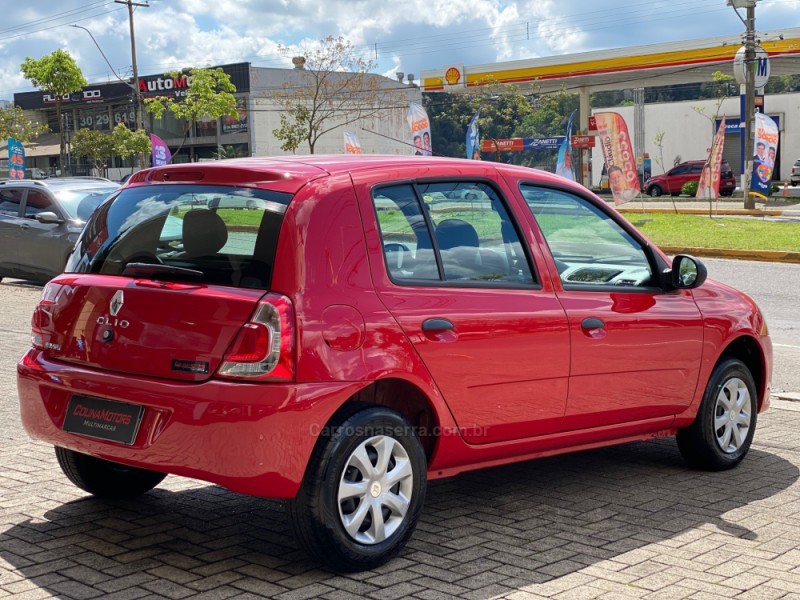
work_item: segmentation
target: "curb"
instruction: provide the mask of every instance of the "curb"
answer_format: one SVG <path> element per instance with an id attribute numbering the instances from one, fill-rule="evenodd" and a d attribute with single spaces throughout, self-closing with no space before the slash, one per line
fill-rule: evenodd
<path id="1" fill-rule="evenodd" d="M 800 403 L 800 393 L 792 392 L 770 392 L 770 398 L 781 399 L 781 400 L 797 402 Z"/>
<path id="2" fill-rule="evenodd" d="M 783 210 L 736 209 L 717 209 L 710 212 L 714 216 L 782 216 Z M 616 210 L 624 214 L 630 214 L 637 213 L 644 214 L 648 213 L 661 214 L 676 214 L 675 209 L 667 208 L 645 208 L 623 207 Z M 708 216 L 710 210 L 697 208 L 677 208 L 677 214 L 684 214 Z"/>
<path id="3" fill-rule="evenodd" d="M 800 252 L 786 251 L 766 251 L 710 248 L 694 247 L 680 247 L 661 245 L 657 245 L 661 250 L 670 255 L 681 254 L 688 254 L 700 257 L 725 258 L 756 261 L 773 262 L 800 263 Z"/>

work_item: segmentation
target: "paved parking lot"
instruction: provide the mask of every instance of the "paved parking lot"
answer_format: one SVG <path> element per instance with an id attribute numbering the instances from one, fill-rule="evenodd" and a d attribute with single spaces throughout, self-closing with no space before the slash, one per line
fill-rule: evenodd
<path id="1" fill-rule="evenodd" d="M 4 283 L 0 285 L 0 440 L 0 598 L 244 598 L 273 597 L 288 600 L 310 598 L 461 598 L 566 599 L 685 598 L 800 599 L 800 402 L 779 401 L 760 419 L 752 451 L 742 466 L 724 474 L 687 470 L 672 439 L 557 457 L 468 474 L 432 484 L 418 531 L 400 558 L 376 571 L 344 576 L 320 570 L 301 553 L 287 529 L 281 503 L 236 495 L 218 487 L 174 477 L 137 501 L 109 502 L 89 499 L 62 476 L 50 446 L 29 441 L 19 425 L 13 365 L 29 343 L 29 315 L 41 289 L 34 286 Z"/>

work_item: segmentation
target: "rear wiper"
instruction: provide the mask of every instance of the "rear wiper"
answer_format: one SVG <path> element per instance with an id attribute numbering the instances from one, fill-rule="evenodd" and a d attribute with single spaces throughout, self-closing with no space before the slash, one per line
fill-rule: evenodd
<path id="1" fill-rule="evenodd" d="M 145 276 L 157 279 L 170 279 L 175 277 L 182 278 L 199 278 L 204 277 L 204 273 L 199 270 L 175 266 L 159 264 L 133 262 L 127 264 L 122 273 L 124 275 L 134 277 L 141 277 Z"/>

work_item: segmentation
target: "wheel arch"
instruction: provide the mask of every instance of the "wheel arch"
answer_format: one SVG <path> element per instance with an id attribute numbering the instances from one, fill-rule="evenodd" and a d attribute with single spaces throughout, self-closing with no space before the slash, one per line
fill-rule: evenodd
<path id="1" fill-rule="evenodd" d="M 748 335 L 742 335 L 729 343 L 723 351 L 715 364 L 719 364 L 719 362 L 728 358 L 736 358 L 746 365 L 750 371 L 756 384 L 759 396 L 758 401 L 759 410 L 760 410 L 766 398 L 766 372 L 765 357 L 759 344 L 754 338 Z"/>
<path id="2" fill-rule="evenodd" d="M 416 430 L 429 463 L 436 449 L 441 422 L 434 404 L 426 394 L 416 384 L 400 378 L 391 377 L 374 381 L 348 398 L 330 418 L 327 425 L 332 426 L 345 420 L 356 412 L 372 406 L 385 406 L 397 412 Z"/>

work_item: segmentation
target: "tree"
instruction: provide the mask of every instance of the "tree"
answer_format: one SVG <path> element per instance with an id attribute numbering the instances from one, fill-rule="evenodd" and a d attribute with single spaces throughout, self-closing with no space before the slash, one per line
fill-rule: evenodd
<path id="1" fill-rule="evenodd" d="M 50 94 L 55 100 L 60 133 L 60 146 L 59 165 L 61 173 L 65 174 L 64 161 L 66 152 L 65 129 L 61 124 L 63 96 L 72 93 L 80 91 L 88 83 L 79 67 L 69 53 L 58 48 L 52 53 L 37 60 L 27 57 L 21 66 L 23 76 L 44 92 Z"/>
<path id="2" fill-rule="evenodd" d="M 308 144 L 309 152 L 313 155 L 317 141 L 329 131 L 363 119 L 372 119 L 382 112 L 397 86 L 388 87 L 386 78 L 368 72 L 374 67 L 374 63 L 357 55 L 353 46 L 342 37 L 329 36 L 320 41 L 319 47 L 312 49 L 303 49 L 304 59 L 303 68 L 292 70 L 292 77 L 272 97 L 287 111 L 281 118 L 281 127 L 273 130 L 273 134 L 282 144 L 281 149 L 294 152 L 304 140 Z M 290 52 L 287 47 L 279 47 L 284 54 Z"/>
<path id="3" fill-rule="evenodd" d="M 191 82 L 182 101 L 178 101 L 174 98 L 165 96 L 144 99 L 145 109 L 156 118 L 161 118 L 165 110 L 171 112 L 176 118 L 186 120 L 186 125 L 183 139 L 177 150 L 172 154 L 173 158 L 178 154 L 185 144 L 192 126 L 204 118 L 217 119 L 225 115 L 238 119 L 237 100 L 233 94 L 237 91 L 235 86 L 230 80 L 230 76 L 220 68 L 210 69 L 204 68 L 188 69 L 188 77 Z M 167 75 L 174 78 L 187 77 L 185 73 L 172 72 Z"/>
<path id="4" fill-rule="evenodd" d="M 728 83 L 733 80 L 732 76 L 723 73 L 719 71 L 715 71 L 712 76 L 714 82 L 710 85 L 714 87 L 717 100 L 714 106 L 714 115 L 706 114 L 705 107 L 692 106 L 693 110 L 710 121 L 711 127 L 711 138 L 709 148 L 712 144 L 717 131 L 717 122 L 723 101 L 728 97 Z"/>
<path id="5" fill-rule="evenodd" d="M 24 110 L 18 107 L 13 107 L 6 109 L 0 109 L 0 140 L 4 140 L 8 138 L 13 138 L 24 144 L 29 142 L 37 138 L 39 134 L 49 131 L 47 126 L 32 122 L 25 115 Z"/>
<path id="6" fill-rule="evenodd" d="M 72 151 L 75 156 L 83 156 L 91 158 L 99 175 L 103 175 L 106 166 L 105 160 L 112 155 L 114 148 L 114 142 L 112 134 L 96 130 L 82 128 L 76 131 L 72 138 Z"/>
<path id="7" fill-rule="evenodd" d="M 126 127 L 125 123 L 119 123 L 112 132 L 113 153 L 125 160 L 133 156 L 140 156 L 150 154 L 152 147 L 149 136 L 143 130 L 132 131 Z M 134 170 L 132 166 L 131 172 Z"/>

